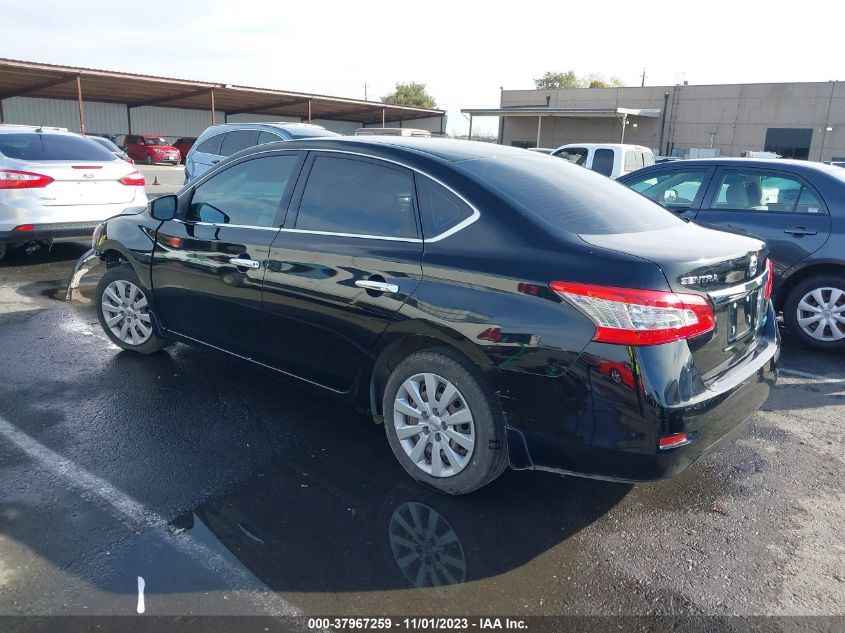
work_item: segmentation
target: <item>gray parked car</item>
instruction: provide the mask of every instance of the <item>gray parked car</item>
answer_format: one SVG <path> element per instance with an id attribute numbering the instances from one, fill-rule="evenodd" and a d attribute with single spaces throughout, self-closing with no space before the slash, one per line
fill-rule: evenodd
<path id="1" fill-rule="evenodd" d="M 185 160 L 185 182 L 195 179 L 224 158 L 246 148 L 271 142 L 340 135 L 317 125 L 301 123 L 228 123 L 209 127 L 200 136 L 192 146 Z"/>

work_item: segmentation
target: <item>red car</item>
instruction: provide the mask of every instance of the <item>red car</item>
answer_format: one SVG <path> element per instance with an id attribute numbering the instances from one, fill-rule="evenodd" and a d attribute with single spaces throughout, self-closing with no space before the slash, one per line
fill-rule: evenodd
<path id="1" fill-rule="evenodd" d="M 149 165 L 157 163 L 167 163 L 175 165 L 181 163 L 181 155 L 177 149 L 160 136 L 154 135 L 136 135 L 130 134 L 125 137 L 123 145 L 127 154 L 136 161 L 142 161 Z"/>
<path id="2" fill-rule="evenodd" d="M 189 151 L 196 141 L 196 137 L 186 137 L 182 138 L 178 138 L 174 144 L 174 147 L 179 150 L 181 157 L 181 162 L 184 163 L 187 155 Z"/>

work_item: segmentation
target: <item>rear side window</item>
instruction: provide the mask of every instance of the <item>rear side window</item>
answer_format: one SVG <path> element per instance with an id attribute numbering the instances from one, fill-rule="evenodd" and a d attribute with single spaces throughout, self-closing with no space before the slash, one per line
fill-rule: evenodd
<path id="1" fill-rule="evenodd" d="M 223 140 L 226 135 L 224 132 L 211 137 L 200 144 L 197 148 L 198 152 L 216 155 L 220 155 L 220 151 Z"/>
<path id="2" fill-rule="evenodd" d="M 275 142 L 283 140 L 279 135 L 265 131 L 260 131 L 258 136 L 257 145 L 260 145 L 268 143 Z"/>
<path id="3" fill-rule="evenodd" d="M 27 161 L 107 161 L 118 160 L 116 156 L 94 141 L 79 136 L 54 134 L 34 133 L 0 134 L 0 154 L 10 158 Z"/>
<path id="4" fill-rule="evenodd" d="M 762 170 L 746 171 L 730 169 L 725 169 L 718 183 L 715 198 L 710 205 L 711 209 L 745 211 L 755 211 L 781 213 L 805 213 L 816 214 L 825 212 L 824 206 L 811 189 L 798 179 L 784 174 L 767 172 Z"/>
<path id="5" fill-rule="evenodd" d="M 224 156 L 229 156 L 237 152 L 257 144 L 258 131 L 254 130 L 237 130 L 228 133 L 221 147 L 220 154 Z"/>
<path id="6" fill-rule="evenodd" d="M 370 162 L 353 159 L 318 156 L 314 161 L 301 201 L 296 222 L 297 229 L 370 236 L 416 238 L 417 232 L 413 200 L 414 196 L 414 183 L 410 172 Z"/>
<path id="7" fill-rule="evenodd" d="M 591 168 L 591 169 L 606 176 L 610 176 L 613 172 L 614 156 L 614 152 L 612 149 L 603 148 L 595 150 Z"/>
<path id="8" fill-rule="evenodd" d="M 281 156 L 269 156 L 241 162 L 211 177 L 195 189 L 185 220 L 224 224 L 263 227 L 277 226 L 277 216 L 282 196 L 297 167 L 300 157 L 295 154 Z"/>
<path id="9" fill-rule="evenodd" d="M 467 161 L 456 165 L 480 184 L 498 193 L 521 212 L 539 219 L 554 231 L 587 235 L 640 232 L 680 226 L 684 221 L 635 192 L 613 181 L 586 170 L 555 162 L 526 152 L 524 157 L 513 156 Z"/>
<path id="10" fill-rule="evenodd" d="M 643 158 L 643 163 L 644 167 L 648 167 L 655 164 L 655 159 L 653 153 L 649 152 L 642 152 Z"/>
<path id="11" fill-rule="evenodd" d="M 567 148 L 553 153 L 553 156 L 566 160 L 577 165 L 584 165 L 588 156 L 588 150 L 585 148 Z"/>
<path id="12" fill-rule="evenodd" d="M 424 236 L 431 238 L 443 233 L 456 226 L 473 215 L 473 209 L 454 193 L 430 179 L 421 175 L 416 175 L 416 185 Z"/>

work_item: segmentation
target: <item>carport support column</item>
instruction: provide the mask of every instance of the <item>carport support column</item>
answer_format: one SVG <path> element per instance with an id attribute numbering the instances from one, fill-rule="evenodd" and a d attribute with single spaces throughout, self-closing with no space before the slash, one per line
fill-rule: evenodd
<path id="1" fill-rule="evenodd" d="M 627 113 L 623 113 L 622 124 L 622 130 L 621 135 L 620 144 L 624 144 L 625 129 L 627 124 Z"/>
<path id="2" fill-rule="evenodd" d="M 210 92 L 211 114 L 211 125 L 215 125 L 215 100 L 214 91 L 213 88 Z"/>
<path id="3" fill-rule="evenodd" d="M 472 132 L 473 116 L 470 112 L 469 119 L 469 128 L 468 133 L 467 140 L 472 140 Z"/>
<path id="4" fill-rule="evenodd" d="M 308 103 L 308 123 L 311 124 L 312 122 L 312 101 L 310 98 L 307 103 Z"/>
<path id="5" fill-rule="evenodd" d="M 386 127 L 386 108 L 383 108 L 382 111 L 382 128 Z"/>
<path id="6" fill-rule="evenodd" d="M 81 75 L 78 74 L 76 77 L 77 95 L 78 99 L 79 119 L 80 134 L 85 134 L 85 117 L 81 85 Z"/>
<path id="7" fill-rule="evenodd" d="M 536 147 L 540 147 L 541 131 L 542 115 L 539 115 L 538 118 L 537 132 Z"/>

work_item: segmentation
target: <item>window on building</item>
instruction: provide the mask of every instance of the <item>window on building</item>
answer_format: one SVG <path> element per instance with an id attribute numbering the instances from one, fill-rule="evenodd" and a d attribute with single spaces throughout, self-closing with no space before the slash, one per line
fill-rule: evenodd
<path id="1" fill-rule="evenodd" d="M 809 158 L 809 154 L 813 130 L 801 128 L 767 128 L 764 151 L 777 153 L 784 158 L 790 158 L 806 160 Z"/>

